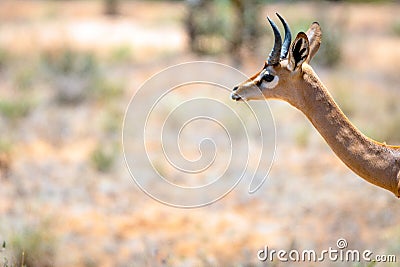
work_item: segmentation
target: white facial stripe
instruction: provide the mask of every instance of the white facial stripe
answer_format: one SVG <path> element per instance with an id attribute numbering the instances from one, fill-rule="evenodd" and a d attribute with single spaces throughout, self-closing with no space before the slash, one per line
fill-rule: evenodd
<path id="1" fill-rule="evenodd" d="M 256 84 L 260 82 L 266 71 L 264 68 L 257 77 L 258 78 L 254 79 L 254 83 Z"/>
<path id="2" fill-rule="evenodd" d="M 254 81 L 251 81 L 247 82 L 245 85 L 244 83 L 244 87 L 250 87 L 255 85 L 255 82 Z"/>
<path id="3" fill-rule="evenodd" d="M 251 82 L 256 85 L 257 84 L 260 82 L 261 78 L 261 76 L 258 76 Z"/>
<path id="4" fill-rule="evenodd" d="M 270 82 L 263 81 L 262 84 L 262 88 L 272 89 L 273 88 L 277 86 L 275 85 L 277 85 L 279 81 L 279 77 L 277 76 L 275 76 L 273 80 Z"/>

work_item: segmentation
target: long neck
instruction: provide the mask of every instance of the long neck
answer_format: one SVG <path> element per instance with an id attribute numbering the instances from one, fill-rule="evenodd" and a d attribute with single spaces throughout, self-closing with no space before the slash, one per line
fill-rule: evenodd
<path id="1" fill-rule="evenodd" d="M 369 182 L 392 192 L 398 197 L 400 197 L 400 147 L 389 146 L 375 141 L 365 136 L 351 123 L 340 109 L 319 79 L 310 66 L 304 64 L 303 69 L 303 77 L 305 84 L 301 98 L 302 98 L 295 106 L 299 108 L 307 117 L 339 158 L 352 170 L 361 177 Z"/>

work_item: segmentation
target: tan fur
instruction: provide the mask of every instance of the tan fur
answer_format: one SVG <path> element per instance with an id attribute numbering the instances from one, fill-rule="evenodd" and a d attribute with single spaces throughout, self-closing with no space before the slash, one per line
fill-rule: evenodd
<path id="1" fill-rule="evenodd" d="M 306 34 L 310 43 L 310 56 L 308 57 L 307 64 L 312 59 L 318 50 L 320 46 L 322 38 L 322 34 L 320 26 L 318 22 L 314 22 L 310 27 Z"/>
<path id="2" fill-rule="evenodd" d="M 308 63 L 315 54 L 318 49 L 321 38 L 319 25 L 314 23 L 307 33 L 314 32 L 308 36 L 310 49 L 308 57 L 305 62 L 301 62 L 295 70 L 287 66 L 293 64 L 293 55 L 289 54 L 289 59 L 281 61 L 279 65 L 266 67 L 270 72 L 279 76 L 279 82 L 274 89 L 261 88 L 263 97 L 250 92 L 261 89 L 247 82 L 259 75 L 257 74 L 240 85 L 235 93 L 247 100 L 258 99 L 280 99 L 289 103 L 303 112 L 339 158 L 353 171 L 368 182 L 390 191 L 400 198 L 400 146 L 392 146 L 377 142 L 363 135 L 348 119 L 340 109 L 311 67 Z M 298 38 L 306 38 L 304 33 L 300 33 L 292 45 L 290 51 Z"/>
<path id="3" fill-rule="evenodd" d="M 369 182 L 392 192 L 397 196 L 400 197 L 399 184 L 400 162 L 400 147 L 386 145 L 375 141 L 362 134 L 345 116 L 309 65 L 303 64 L 304 94 L 304 102 L 299 106 L 307 106 L 302 111 L 312 123 L 335 153 L 348 167 L 361 177 Z"/>

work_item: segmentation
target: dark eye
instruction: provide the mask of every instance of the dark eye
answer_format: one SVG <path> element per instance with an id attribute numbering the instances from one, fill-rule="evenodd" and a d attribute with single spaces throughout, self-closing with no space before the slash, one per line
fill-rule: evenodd
<path id="1" fill-rule="evenodd" d="M 263 75 L 262 79 L 268 82 L 269 82 L 273 81 L 274 77 L 274 76 L 268 73 L 267 73 Z"/>

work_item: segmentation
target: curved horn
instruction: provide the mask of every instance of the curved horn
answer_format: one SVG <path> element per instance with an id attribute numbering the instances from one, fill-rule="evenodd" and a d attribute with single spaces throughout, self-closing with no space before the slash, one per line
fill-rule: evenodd
<path id="1" fill-rule="evenodd" d="M 280 56 L 281 59 L 285 59 L 287 56 L 291 42 L 291 32 L 289 27 L 285 20 L 277 13 L 276 14 L 282 23 L 284 27 L 285 31 L 284 44 L 283 42 L 282 50 Z"/>
<path id="2" fill-rule="evenodd" d="M 268 60 L 267 59 L 268 64 L 275 65 L 279 63 L 280 57 L 279 59 L 282 45 L 282 41 L 280 33 L 275 23 L 268 17 L 267 18 L 273 30 L 275 38 L 274 46 L 269 55 Z"/>

